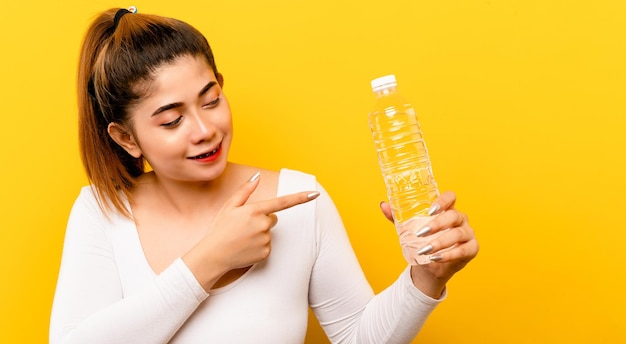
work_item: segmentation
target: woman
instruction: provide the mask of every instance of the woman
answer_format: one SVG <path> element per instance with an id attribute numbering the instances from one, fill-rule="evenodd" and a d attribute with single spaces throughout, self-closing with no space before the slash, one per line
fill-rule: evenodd
<path id="1" fill-rule="evenodd" d="M 434 307 L 445 297 L 445 283 L 478 253 L 478 245 L 465 216 L 454 209 L 455 195 L 446 192 L 434 203 L 439 215 L 428 225 L 432 233 L 452 228 L 427 247 L 424 254 L 448 248 L 445 252 L 432 255 L 433 264 L 407 267 L 395 283 L 378 295 L 374 295 L 359 266 L 332 200 L 313 176 L 293 170 L 269 171 L 227 161 L 233 131 L 229 106 L 223 91 L 224 78 L 218 71 L 205 36 L 187 24 L 177 20 L 112 8 L 98 16 L 87 32 L 81 53 L 78 84 L 81 154 L 92 187 L 82 188 L 70 216 L 51 320 L 50 343 L 295 343 L 304 341 L 309 305 L 332 342 L 389 343 L 409 342 L 415 336 Z M 387 203 L 382 205 L 383 213 L 391 219 Z"/>

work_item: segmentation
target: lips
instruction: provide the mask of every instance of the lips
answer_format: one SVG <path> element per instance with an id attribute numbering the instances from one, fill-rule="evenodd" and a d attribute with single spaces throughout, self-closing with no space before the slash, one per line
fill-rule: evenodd
<path id="1" fill-rule="evenodd" d="M 189 159 L 197 160 L 201 160 L 209 158 L 215 155 L 220 151 L 221 147 L 221 142 L 215 149 L 206 153 L 191 157 Z"/>

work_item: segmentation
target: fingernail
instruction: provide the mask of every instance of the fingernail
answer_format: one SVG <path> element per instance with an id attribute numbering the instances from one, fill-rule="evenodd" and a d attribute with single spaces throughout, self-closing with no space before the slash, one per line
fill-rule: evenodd
<path id="1" fill-rule="evenodd" d="M 436 262 L 436 261 L 440 261 L 444 258 L 440 255 L 430 255 L 429 258 L 431 261 Z"/>
<path id="2" fill-rule="evenodd" d="M 431 216 L 437 212 L 440 208 L 440 207 L 437 203 L 433 203 L 435 204 L 432 204 L 428 211 L 428 215 Z"/>
<path id="3" fill-rule="evenodd" d="M 310 200 L 312 200 L 316 198 L 320 195 L 320 192 L 315 191 L 317 192 L 312 192 L 308 194 L 307 193 L 307 198 Z"/>
<path id="4" fill-rule="evenodd" d="M 424 226 L 417 232 L 414 234 L 418 237 L 424 236 L 425 235 L 431 231 L 431 228 L 428 226 Z"/>
<path id="5" fill-rule="evenodd" d="M 249 180 L 250 184 L 251 183 L 257 180 L 260 176 L 260 171 L 258 172 L 256 172 Z"/>
<path id="6" fill-rule="evenodd" d="M 417 251 L 417 255 L 421 255 L 425 254 L 429 252 L 433 249 L 432 245 L 428 245 L 423 247 Z"/>

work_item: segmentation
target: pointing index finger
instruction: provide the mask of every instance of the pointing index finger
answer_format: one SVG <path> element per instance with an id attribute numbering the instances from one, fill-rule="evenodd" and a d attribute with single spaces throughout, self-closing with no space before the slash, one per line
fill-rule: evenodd
<path id="1" fill-rule="evenodd" d="M 267 214 L 273 213 L 282 210 L 290 208 L 296 205 L 305 203 L 314 200 L 321 194 L 317 191 L 305 191 L 286 195 L 263 201 L 257 202 L 260 212 Z"/>

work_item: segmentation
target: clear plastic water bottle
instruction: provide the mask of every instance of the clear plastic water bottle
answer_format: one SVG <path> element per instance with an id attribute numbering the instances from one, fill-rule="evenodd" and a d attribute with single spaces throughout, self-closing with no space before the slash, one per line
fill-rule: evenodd
<path id="1" fill-rule="evenodd" d="M 416 233 L 433 217 L 428 214 L 429 209 L 439 194 L 436 182 L 433 176 L 431 164 L 426 146 L 414 108 L 398 91 L 395 75 L 388 75 L 371 80 L 371 86 L 375 96 L 375 106 L 369 117 L 369 122 L 380 166 L 387 190 L 387 194 L 405 258 L 411 264 L 425 264 L 430 262 L 429 257 L 417 255 L 417 251 L 428 243 L 433 237 L 417 237 Z"/>

